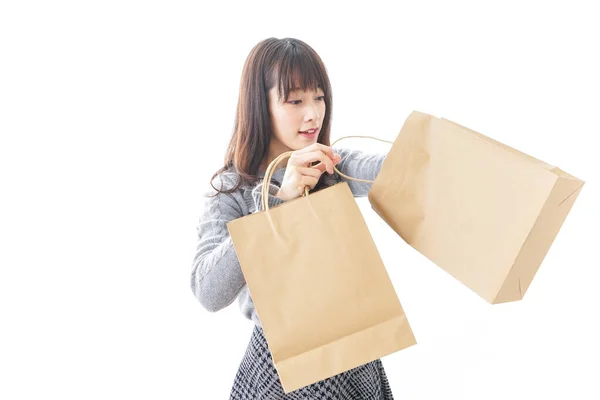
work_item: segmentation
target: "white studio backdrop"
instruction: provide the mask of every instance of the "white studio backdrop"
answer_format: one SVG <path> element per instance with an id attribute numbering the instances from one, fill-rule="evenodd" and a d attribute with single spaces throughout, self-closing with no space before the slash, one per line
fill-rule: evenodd
<path id="1" fill-rule="evenodd" d="M 236 303 L 217 313 L 206 312 L 192 294 L 189 283 L 202 195 L 213 172 L 220 167 L 233 124 L 240 75 L 245 58 L 253 46 L 266 37 L 296 37 L 310 44 L 324 60 L 333 86 L 334 104 L 332 138 L 368 134 L 393 141 L 409 113 L 417 110 L 448 118 L 561 168 L 587 182 L 522 302 L 491 306 L 402 242 L 374 212 L 365 197 L 358 201 L 416 335 L 418 345 L 382 359 L 396 399 L 473 399 L 600 398 L 598 327 L 600 163 L 598 159 L 600 71 L 598 12 L 591 2 L 403 2 L 234 2 L 152 1 L 58 2 L 2 1 L 0 13 L 0 399 L 226 399 L 252 330 L 252 323 L 241 316 Z M 340 146 L 386 152 L 387 144 L 350 139 Z"/>

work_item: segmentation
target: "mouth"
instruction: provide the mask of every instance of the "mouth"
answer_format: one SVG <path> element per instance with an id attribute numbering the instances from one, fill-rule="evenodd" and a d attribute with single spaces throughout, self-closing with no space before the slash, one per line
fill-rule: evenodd
<path id="1" fill-rule="evenodd" d="M 311 138 L 315 137 L 318 133 L 319 132 L 319 128 L 312 128 L 305 131 L 299 131 L 299 134 L 304 137 L 307 138 Z"/>

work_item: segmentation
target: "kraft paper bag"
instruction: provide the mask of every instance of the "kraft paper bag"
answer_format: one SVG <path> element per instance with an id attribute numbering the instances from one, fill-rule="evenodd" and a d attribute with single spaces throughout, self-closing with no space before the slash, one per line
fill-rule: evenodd
<path id="1" fill-rule="evenodd" d="M 270 208 L 268 204 L 268 184 L 263 185 L 263 203 L 264 210 L 232 221 L 227 225 L 244 275 L 262 325 L 272 357 L 283 387 L 286 393 L 333 376 L 416 344 L 414 335 L 366 224 L 347 183 L 343 182 L 310 194 L 306 188 L 305 195 Z M 264 181 L 269 183 L 276 165 L 292 152 L 286 152 L 274 160 L 267 170 Z"/>
<path id="2" fill-rule="evenodd" d="M 415 111 L 406 120 L 389 153 L 368 195 L 372 207 L 407 243 L 491 304 L 514 301 L 522 299 L 584 184 L 581 180 L 559 169 L 451 121 Z"/>

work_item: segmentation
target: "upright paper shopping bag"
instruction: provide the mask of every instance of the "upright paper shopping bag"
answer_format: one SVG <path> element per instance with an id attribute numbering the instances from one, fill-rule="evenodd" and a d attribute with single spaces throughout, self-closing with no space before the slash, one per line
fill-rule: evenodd
<path id="1" fill-rule="evenodd" d="M 263 185 L 263 211 L 229 222 L 228 227 L 240 264 L 257 311 L 276 368 L 286 393 L 330 377 L 410 346 L 417 343 L 373 240 L 347 183 L 343 182 L 311 194 L 289 201 L 272 208 L 268 208 L 268 184 Z M 288 152 L 273 160 L 265 175 L 264 182 L 269 182 L 277 164 L 292 153 Z"/>
<path id="2" fill-rule="evenodd" d="M 432 261 L 492 304 L 513 301 L 522 299 L 584 184 L 581 180 L 539 160 L 455 123 L 414 111 L 406 120 L 387 157 L 368 195 L 372 208 L 409 244 Z"/>

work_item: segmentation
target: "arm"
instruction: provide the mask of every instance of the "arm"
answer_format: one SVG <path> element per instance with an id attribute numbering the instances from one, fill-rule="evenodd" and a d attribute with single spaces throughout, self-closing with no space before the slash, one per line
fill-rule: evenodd
<path id="1" fill-rule="evenodd" d="M 337 147 L 333 149 L 342 157 L 341 162 L 337 165 L 337 169 L 346 175 L 354 178 L 370 180 L 373 181 L 377 177 L 385 159 L 387 157 L 387 153 L 368 154 L 359 150 L 350 150 Z M 347 182 L 352 192 L 355 197 L 366 197 L 373 183 L 353 181 L 340 176 L 342 182 Z"/>
<path id="2" fill-rule="evenodd" d="M 197 229 L 198 237 L 196 253 L 193 260 L 191 275 L 191 287 L 195 296 L 205 309 L 211 312 L 216 312 L 230 305 L 237 297 L 240 291 L 246 283 L 227 226 L 228 222 L 244 216 L 243 208 L 235 197 L 241 196 L 239 191 L 232 194 L 220 193 L 213 197 L 206 197 L 203 206 Z M 260 211 L 263 207 L 260 197 L 262 185 L 262 181 L 252 191 L 255 209 L 250 212 Z M 284 201 L 271 195 L 269 198 L 269 205 L 274 206 Z M 223 180 L 225 185 L 235 185 L 235 180 L 225 176 Z M 276 185 L 271 185 L 270 190 L 271 194 L 275 193 L 278 189 Z M 214 194 L 215 190 L 211 188 L 207 195 Z M 220 187 L 216 183 L 214 187 Z"/>

